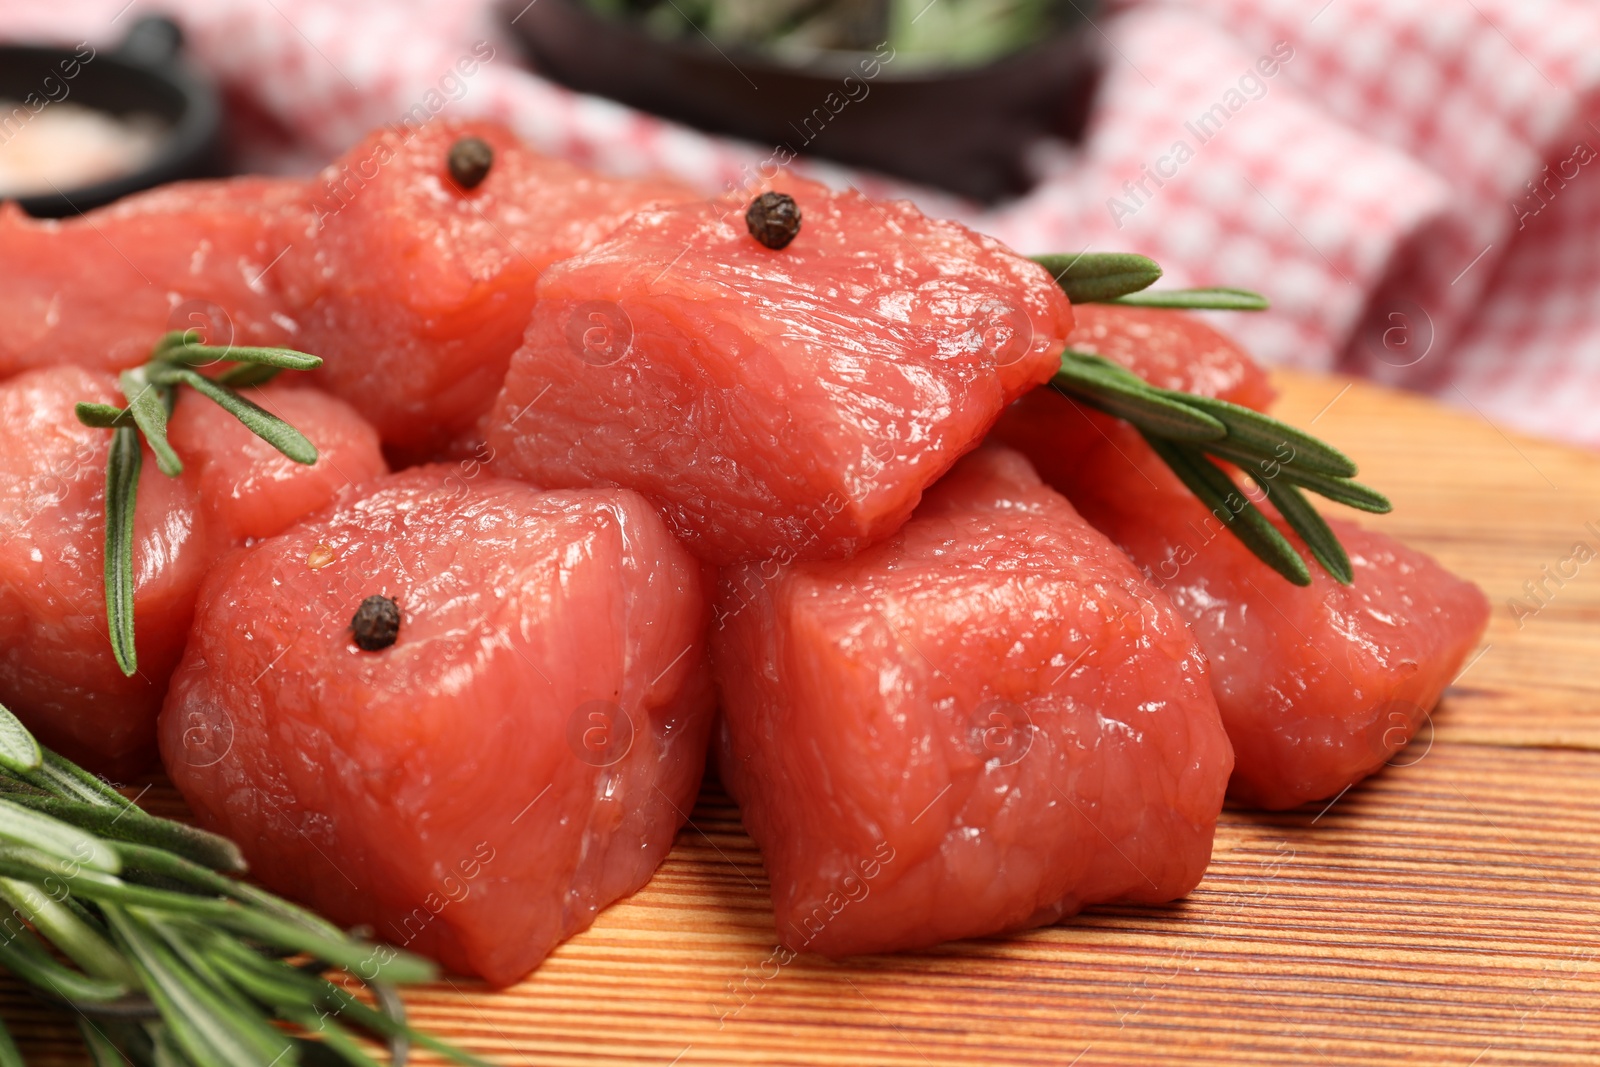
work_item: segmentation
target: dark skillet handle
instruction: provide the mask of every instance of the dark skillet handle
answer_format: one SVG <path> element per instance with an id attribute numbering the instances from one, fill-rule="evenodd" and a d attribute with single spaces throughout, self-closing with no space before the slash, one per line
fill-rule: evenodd
<path id="1" fill-rule="evenodd" d="M 171 19 L 163 16 L 146 16 L 133 25 L 115 53 L 118 58 L 130 63 L 149 68 L 167 67 L 176 59 L 183 46 L 183 34 L 179 25 Z"/>

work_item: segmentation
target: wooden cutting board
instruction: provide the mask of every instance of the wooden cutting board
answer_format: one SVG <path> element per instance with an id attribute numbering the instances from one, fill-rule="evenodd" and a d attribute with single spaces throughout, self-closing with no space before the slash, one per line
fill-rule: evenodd
<path id="1" fill-rule="evenodd" d="M 1020 936 L 951 944 L 926 952 L 837 963 L 803 957 L 780 969 L 768 962 L 775 934 L 761 862 L 724 793 L 709 785 L 669 858 L 646 888 L 558 950 L 527 982 L 499 994 L 462 979 L 409 993 L 414 1021 L 505 1064 L 803 1065 L 1309 1063 L 1600 1064 L 1600 562 L 1568 562 L 1581 542 L 1600 554 L 1600 457 L 1504 432 L 1479 415 L 1361 384 L 1283 374 L 1280 414 L 1351 452 L 1367 480 L 1394 498 L 1395 514 L 1372 521 L 1482 584 L 1496 607 L 1485 643 L 1414 743 L 1386 771 L 1330 803 L 1278 815 L 1225 811 L 1207 878 L 1185 902 L 1167 907 L 1103 907 L 1064 925 Z M 13 985 L 0 985 L 0 1010 L 34 1065 L 83 1064 L 67 1020 L 42 1010 Z M 179 807 L 170 789 L 155 788 L 145 801 L 169 814 Z M 1548 590 L 1528 600 L 1526 582 Z"/>

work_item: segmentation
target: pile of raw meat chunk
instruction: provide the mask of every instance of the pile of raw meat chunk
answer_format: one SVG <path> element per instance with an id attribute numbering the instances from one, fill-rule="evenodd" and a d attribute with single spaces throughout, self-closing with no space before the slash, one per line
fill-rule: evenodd
<path id="1" fill-rule="evenodd" d="M 1044 268 L 959 225 L 777 173 L 711 201 L 669 181 L 615 180 L 535 154 L 498 125 L 437 123 L 379 131 L 313 180 L 246 178 L 166 187 L 67 222 L 38 222 L 0 205 L 0 698 L 48 745 L 108 775 L 163 765 L 204 825 L 237 840 L 263 883 L 494 984 L 512 983 L 654 872 L 694 804 L 709 757 L 766 860 L 781 945 L 837 957 L 1046 925 L 1094 904 L 1181 898 L 1202 878 L 1223 799 L 1274 809 L 1332 796 L 1382 766 L 1415 731 L 1478 640 L 1488 608 L 1477 588 L 1383 534 L 1334 521 L 1356 579 L 1289 585 L 1236 540 L 1130 427 L 1047 388 L 1067 347 L 1112 359 L 1155 384 L 1264 409 L 1274 396 L 1264 373 L 1231 341 L 1185 311 L 1070 302 Z M 285 346 L 323 357 L 321 369 L 245 392 L 318 446 L 315 464 L 294 464 L 213 405 L 180 394 L 169 421 L 180 476 L 143 464 L 135 516 L 137 673 L 125 677 L 108 645 L 103 582 L 108 433 L 78 423 L 75 402 L 124 403 L 117 373 L 143 363 L 164 332 L 193 326 L 213 345 Z M 776 241 L 747 219 L 747 206 L 769 192 L 792 200 Z"/>

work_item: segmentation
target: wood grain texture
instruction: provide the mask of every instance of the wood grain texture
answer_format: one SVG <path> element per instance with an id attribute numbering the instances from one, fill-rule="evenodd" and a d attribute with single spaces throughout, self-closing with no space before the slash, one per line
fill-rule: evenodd
<path id="1" fill-rule="evenodd" d="M 1361 466 L 1361 479 L 1387 492 L 1396 506 L 1391 516 L 1375 517 L 1329 506 L 1427 551 L 1484 587 L 1493 607 L 1486 652 L 1458 681 L 1446 714 L 1435 718 L 1440 739 L 1519 746 L 1555 746 L 1600 751 L 1600 456 L 1501 430 L 1459 397 L 1462 409 L 1445 408 L 1414 396 L 1335 379 L 1280 375 L 1279 415 L 1346 449 Z M 1580 564 L 1573 551 L 1582 544 L 1595 558 Z"/>
<path id="2" fill-rule="evenodd" d="M 1529 601 L 1525 588 L 1586 543 L 1600 553 L 1600 457 L 1503 433 L 1476 414 L 1357 384 L 1283 374 L 1281 414 L 1345 448 L 1362 464 L 1362 478 L 1393 496 L 1396 514 L 1372 521 L 1482 583 L 1495 605 L 1485 653 L 1469 667 L 1418 739 L 1389 769 L 1329 804 L 1277 815 L 1226 810 L 1207 877 L 1190 899 L 1170 907 L 1109 907 L 1025 936 L 957 943 L 920 953 L 834 963 L 806 956 L 780 968 L 769 962 L 775 937 L 760 860 L 721 789 L 710 783 L 668 860 L 645 890 L 604 913 L 593 929 L 562 946 L 530 980 L 500 994 L 460 979 L 410 994 L 415 1021 L 507 1064 L 894 1064 L 1238 1064 L 1257 1063 L 1594 1064 L 1600 1056 L 1600 557 Z M 69 1023 L 0 983 L 0 1009 L 34 1065 L 82 1064 Z M 167 814 L 180 807 L 171 790 L 157 786 L 144 801 Z"/>

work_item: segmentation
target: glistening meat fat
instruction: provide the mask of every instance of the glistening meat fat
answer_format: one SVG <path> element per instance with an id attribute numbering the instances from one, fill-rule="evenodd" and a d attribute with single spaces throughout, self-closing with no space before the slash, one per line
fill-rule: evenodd
<path id="1" fill-rule="evenodd" d="M 1082 520 L 1015 452 L 989 446 L 957 464 L 898 533 L 850 560 L 730 568 L 723 575 L 713 653 L 723 704 L 718 766 L 768 867 L 781 944 L 834 956 L 901 949 L 1047 924 L 1097 902 L 1172 900 L 1194 888 L 1206 867 L 1232 757 L 1207 680 L 1205 660 L 1183 620 L 1116 547 Z"/>
<path id="2" fill-rule="evenodd" d="M 717 564 L 767 559 L 838 558 L 888 536 L 911 514 L 924 489 L 981 439 L 1007 402 L 1053 374 L 1073 313 L 1047 271 L 955 223 L 930 219 L 907 202 L 878 203 L 796 179 L 781 179 L 773 186 L 799 209 L 798 234 L 782 228 L 780 248 L 756 239 L 781 220 L 747 222 L 745 201 L 700 202 L 639 211 L 604 242 L 545 271 L 531 323 L 488 422 L 497 469 L 544 486 L 621 485 L 650 498 L 692 551 Z"/>
<path id="3" fill-rule="evenodd" d="M 378 937 L 504 986 L 526 974 L 561 940 L 588 927 L 601 908 L 641 887 L 665 856 L 698 791 L 713 707 L 705 644 L 709 607 L 701 569 L 639 495 L 619 490 L 542 491 L 485 475 L 465 480 L 456 468 L 422 467 L 369 484 L 362 493 L 221 563 L 204 582 L 189 643 L 161 716 L 161 745 L 168 772 L 203 823 L 239 842 L 261 880 L 342 923 L 370 923 Z"/>
<path id="4" fill-rule="evenodd" d="M 276 385 L 242 391 L 246 398 L 300 427 L 320 448 L 315 465 L 294 464 L 206 398 L 180 394 L 168 427 L 169 440 L 186 467 L 176 479 L 163 475 L 145 447 L 135 514 L 135 611 L 139 672 L 124 677 L 109 646 L 104 590 L 105 494 L 109 433 L 80 424 L 73 413 L 76 401 L 123 403 L 113 375 L 72 366 L 26 372 L 0 385 L 0 623 L 0 702 L 18 715 L 43 742 L 97 771 L 121 775 L 145 768 L 155 756 L 155 718 L 184 641 L 200 581 L 215 559 L 247 539 L 275 534 L 304 514 L 323 506 L 353 480 L 364 480 L 385 471 L 376 435 L 346 404 L 319 392 Z"/>
<path id="5" fill-rule="evenodd" d="M 1230 793 L 1242 801 L 1273 809 L 1331 796 L 1382 767 L 1414 735 L 1478 641 L 1490 610 L 1482 591 L 1426 556 L 1379 532 L 1334 519 L 1329 522 L 1351 558 L 1355 583 L 1341 586 L 1313 563 L 1310 587 L 1292 587 L 1244 547 L 1150 450 L 1135 430 L 1047 390 L 1037 390 L 1015 405 L 1000 422 L 994 436 L 1030 455 L 1045 478 L 1068 496 L 1085 518 L 1127 551 L 1188 621 L 1211 664 L 1210 677 L 1237 758 Z M 1264 407 L 1272 394 L 1259 370 L 1242 350 L 1199 320 L 1172 310 L 1085 306 L 1068 345 L 1116 360 L 1156 384 Z"/>

